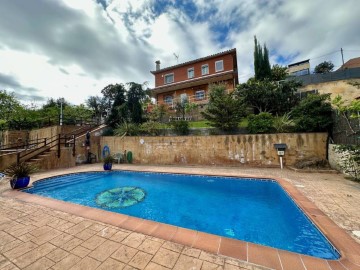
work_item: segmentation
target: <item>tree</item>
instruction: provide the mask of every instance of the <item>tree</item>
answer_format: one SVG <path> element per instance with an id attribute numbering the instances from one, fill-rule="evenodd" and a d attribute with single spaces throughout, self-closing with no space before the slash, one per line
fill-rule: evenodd
<path id="1" fill-rule="evenodd" d="M 93 111 L 93 115 L 94 117 L 99 118 L 103 116 L 106 111 L 106 104 L 107 106 L 105 99 L 98 96 L 90 96 L 86 101 L 86 105 Z"/>
<path id="2" fill-rule="evenodd" d="M 113 88 L 112 90 L 116 89 L 116 94 L 113 102 L 111 108 L 110 113 L 106 121 L 107 124 L 113 128 L 120 124 L 128 121 L 128 110 L 125 93 L 126 93 L 126 90 L 123 84 L 116 84 Z M 106 99 L 108 104 L 109 101 L 110 102 L 111 98 L 107 97 Z"/>
<path id="3" fill-rule="evenodd" d="M 16 98 L 14 93 L 13 92 L 9 92 L 9 93 L 5 90 L 0 90 L 0 119 L 7 121 L 11 120 L 15 112 L 21 109 L 21 107 L 22 107 L 20 103 Z"/>
<path id="4" fill-rule="evenodd" d="M 268 80 L 270 79 L 265 79 L 261 81 L 250 79 L 247 83 L 239 84 L 236 89 L 236 95 L 244 100 L 247 106 L 253 109 L 256 114 L 263 112 L 269 112 L 281 115 L 285 113 L 290 111 L 294 106 L 298 104 L 298 97 L 296 96 L 296 92 L 298 88 L 301 84 L 296 81 L 286 81 L 279 84 L 279 83 Z"/>
<path id="5" fill-rule="evenodd" d="M 292 110 L 291 114 L 294 120 L 296 130 L 302 132 L 310 132 L 329 131 L 332 125 L 332 109 L 330 101 L 330 94 L 309 94 L 305 99 L 301 100 L 299 104 Z"/>
<path id="6" fill-rule="evenodd" d="M 101 90 L 101 92 L 103 95 L 104 102 L 106 105 L 105 111 L 109 111 L 111 110 L 116 97 L 118 94 L 118 92 L 121 92 L 125 88 L 123 84 L 114 84 L 116 85 L 110 84 Z"/>
<path id="7" fill-rule="evenodd" d="M 314 70 L 314 73 L 320 74 L 327 73 L 332 71 L 334 67 L 334 64 L 330 61 L 325 61 L 321 63 L 316 66 Z"/>
<path id="8" fill-rule="evenodd" d="M 209 121 L 210 126 L 216 127 L 222 130 L 226 131 L 235 130 L 241 120 L 246 114 L 246 110 L 242 101 L 243 100 L 239 98 L 233 93 L 226 93 L 226 85 L 210 85 L 209 103 L 205 110 L 202 114 L 205 119 Z"/>
<path id="9" fill-rule="evenodd" d="M 258 80 L 262 80 L 266 78 L 270 78 L 271 76 L 271 69 L 269 59 L 269 55 L 268 50 L 266 46 L 266 44 L 264 44 L 264 50 L 258 42 L 256 36 L 254 36 L 254 61 L 255 79 Z"/>
<path id="10" fill-rule="evenodd" d="M 143 115 L 142 102 L 146 97 L 145 92 L 142 85 L 134 82 L 131 82 L 126 84 L 130 87 L 129 88 L 127 95 L 127 104 L 130 116 L 130 120 L 134 123 L 141 124 L 143 121 Z"/>
<path id="11" fill-rule="evenodd" d="M 288 74 L 287 71 L 287 67 L 284 67 L 277 64 L 276 64 L 272 66 L 271 71 L 271 80 L 274 81 L 278 81 L 285 80 Z"/>

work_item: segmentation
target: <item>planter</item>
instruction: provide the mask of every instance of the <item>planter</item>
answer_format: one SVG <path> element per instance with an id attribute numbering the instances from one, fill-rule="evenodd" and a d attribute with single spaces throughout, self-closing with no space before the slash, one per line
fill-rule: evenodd
<path id="1" fill-rule="evenodd" d="M 105 163 L 103 166 L 104 170 L 111 170 L 112 168 L 112 163 Z"/>
<path id="2" fill-rule="evenodd" d="M 10 180 L 10 184 L 13 189 L 17 189 L 24 188 L 28 186 L 30 181 L 30 176 L 24 176 L 26 177 L 15 178 Z"/>

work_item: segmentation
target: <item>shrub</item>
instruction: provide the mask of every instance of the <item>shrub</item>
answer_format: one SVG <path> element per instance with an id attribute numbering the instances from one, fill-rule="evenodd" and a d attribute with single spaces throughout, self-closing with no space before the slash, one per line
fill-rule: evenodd
<path id="1" fill-rule="evenodd" d="M 188 135 L 189 133 L 189 122 L 188 122 L 184 120 L 180 120 L 178 121 L 174 121 L 171 123 L 172 129 L 177 135 Z"/>
<path id="2" fill-rule="evenodd" d="M 35 166 L 29 163 L 22 162 L 18 164 L 15 164 L 17 163 L 11 165 L 4 171 L 5 175 L 9 176 L 11 178 L 19 178 L 29 176 L 29 175 L 38 171 L 38 168 Z"/>
<path id="3" fill-rule="evenodd" d="M 277 133 L 278 132 L 280 133 L 285 132 L 289 132 L 291 131 L 294 124 L 294 122 L 291 118 L 290 113 L 285 113 L 284 115 L 280 117 L 276 117 L 274 120 L 274 122 L 273 126 Z"/>
<path id="4" fill-rule="evenodd" d="M 273 130 L 274 118 L 271 113 L 263 112 L 255 116 L 254 114 L 253 114 L 248 117 L 248 131 L 255 134 L 258 133 L 271 133 Z"/>
<path id="5" fill-rule="evenodd" d="M 140 127 L 139 125 L 134 123 L 129 123 L 125 122 L 122 124 L 117 126 L 117 127 L 114 131 L 115 135 L 118 136 L 138 136 L 140 133 Z"/>
<path id="6" fill-rule="evenodd" d="M 349 175 L 355 180 L 360 181 L 360 145 L 340 145 L 335 147 L 335 152 L 342 154 L 342 157 L 339 165 L 344 172 Z"/>
<path id="7" fill-rule="evenodd" d="M 144 122 L 140 127 L 141 131 L 143 134 L 147 134 L 153 136 L 155 136 L 160 135 L 161 131 L 161 124 L 159 122 L 151 121 L 147 121 L 149 122 Z"/>
<path id="8" fill-rule="evenodd" d="M 311 94 L 304 99 L 293 109 L 291 113 L 293 116 L 296 131 L 305 132 L 310 132 L 327 131 L 331 128 L 332 122 L 332 118 L 331 116 L 332 110 L 330 102 L 330 94 Z"/>

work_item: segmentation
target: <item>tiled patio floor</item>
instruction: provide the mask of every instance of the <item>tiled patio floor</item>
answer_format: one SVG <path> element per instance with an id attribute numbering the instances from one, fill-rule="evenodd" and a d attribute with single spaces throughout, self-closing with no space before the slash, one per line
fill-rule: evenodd
<path id="1" fill-rule="evenodd" d="M 53 209 L 48 207 L 11 198 L 0 195 L 0 269 L 159 269 L 266 269 L 263 267 L 231 258 L 208 253 L 206 243 L 201 241 L 202 236 L 199 232 L 196 237 L 198 245 L 190 247 L 179 244 L 178 238 L 182 237 L 179 233 L 175 234 L 170 232 L 167 240 L 128 230 L 126 226 L 118 227 L 105 222 L 103 223 Z M 360 214 L 358 210 L 360 198 L 360 184 L 345 180 L 342 174 L 299 173 L 288 170 L 270 169 L 223 167 L 194 167 L 115 165 L 113 169 L 121 169 L 186 173 L 198 173 L 224 175 L 248 175 L 281 178 L 295 186 L 321 210 L 329 216 L 338 225 L 346 230 L 350 236 L 359 241 L 350 231 L 360 230 Z M 287 257 L 286 252 L 279 251 L 275 258 L 278 263 L 277 269 L 360 269 L 359 265 L 348 262 L 350 261 L 321 263 L 314 260 L 294 259 L 280 260 Z M 35 180 L 54 175 L 79 171 L 103 170 L 99 164 L 95 164 L 68 169 L 51 171 L 37 174 L 31 178 Z M 247 257 L 256 256 L 256 247 L 248 243 L 247 248 L 255 252 L 245 252 Z M 0 193 L 9 190 L 7 181 L 0 181 Z M 260 257 L 254 260 L 263 265 L 270 265 Z M 360 260 L 360 254 L 355 253 L 355 261 Z M 143 226 L 143 233 L 152 226 Z M 125 221 L 131 223 L 130 218 Z"/>

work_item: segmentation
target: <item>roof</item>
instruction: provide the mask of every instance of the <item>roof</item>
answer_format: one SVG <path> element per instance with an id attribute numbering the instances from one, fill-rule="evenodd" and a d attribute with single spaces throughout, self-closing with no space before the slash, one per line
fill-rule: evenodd
<path id="1" fill-rule="evenodd" d="M 288 65 L 288 67 L 296 66 L 299 65 L 307 63 L 309 63 L 309 60 L 311 59 L 307 59 L 307 60 L 302 61 L 291 64 Z"/>
<path id="2" fill-rule="evenodd" d="M 356 57 L 358 58 L 354 58 L 349 60 L 339 68 L 339 70 L 344 69 L 348 69 L 360 67 L 360 57 Z"/>
<path id="3" fill-rule="evenodd" d="M 151 71 L 149 71 L 153 74 L 155 74 L 172 69 L 186 65 L 188 65 L 197 62 L 202 61 L 213 58 L 228 54 L 236 54 L 236 48 L 234 48 L 229 50 L 228 50 L 204 57 L 189 61 L 179 64 L 172 66 L 167 67 L 159 70 Z"/>

